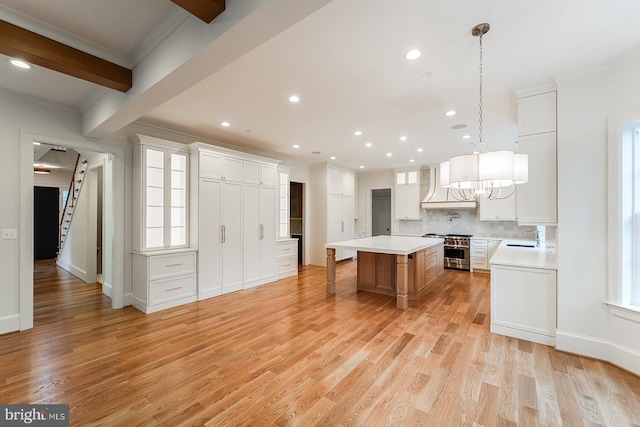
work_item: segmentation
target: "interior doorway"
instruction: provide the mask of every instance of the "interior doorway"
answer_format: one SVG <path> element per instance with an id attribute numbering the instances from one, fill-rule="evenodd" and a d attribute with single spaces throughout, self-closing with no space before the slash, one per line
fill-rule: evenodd
<path id="1" fill-rule="evenodd" d="M 304 237 L 304 184 L 297 182 L 290 182 L 289 196 L 290 204 L 289 214 L 290 222 L 290 231 L 291 237 L 297 239 L 298 243 L 298 265 L 303 265 Z"/>
<path id="2" fill-rule="evenodd" d="M 372 236 L 385 235 L 391 235 L 391 188 L 386 188 L 384 189 L 371 189 L 371 215 L 372 225 L 371 223 Z"/>
<path id="3" fill-rule="evenodd" d="M 59 211 L 59 189 L 55 187 L 48 187 L 34 186 L 34 260 L 54 259 L 57 255 L 58 245 Z"/>

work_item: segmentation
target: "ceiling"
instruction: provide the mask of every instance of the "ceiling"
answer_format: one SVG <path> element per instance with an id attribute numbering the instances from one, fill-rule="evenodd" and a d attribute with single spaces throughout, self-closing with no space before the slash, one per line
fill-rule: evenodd
<path id="1" fill-rule="evenodd" d="M 358 171 L 361 165 L 366 171 L 417 164 L 434 164 L 453 155 L 470 152 L 478 134 L 478 39 L 469 33 L 475 24 L 490 22 L 491 30 L 484 38 L 484 138 L 492 149 L 513 149 L 517 138 L 513 91 L 558 80 L 637 55 L 640 48 L 640 27 L 636 24 L 640 3 L 626 0 L 540 0 L 519 1 L 501 0 L 443 2 L 430 0 L 405 0 L 398 2 L 362 0 L 273 0 L 265 1 L 227 0 L 227 10 L 207 26 L 167 0 L 113 0 L 100 2 L 81 0 L 0 0 L 0 18 L 134 70 L 134 86 L 126 95 L 38 67 L 26 71 L 16 69 L 0 60 L 0 88 L 81 111 L 87 137 L 100 138 L 127 128 L 133 121 L 178 131 L 263 153 L 295 158 L 305 163 L 333 162 Z M 423 56 L 412 62 L 403 55 L 413 47 L 421 50 Z M 301 98 L 295 105 L 287 100 L 293 93 Z M 450 118 L 443 113 L 452 109 L 458 113 Z M 463 130 L 450 127 L 462 124 L 468 125 Z M 105 106 L 116 106 L 105 115 Z"/>

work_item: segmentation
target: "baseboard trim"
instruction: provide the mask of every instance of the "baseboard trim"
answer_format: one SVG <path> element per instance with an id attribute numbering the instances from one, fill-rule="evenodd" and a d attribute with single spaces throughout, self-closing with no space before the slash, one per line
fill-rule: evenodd
<path id="1" fill-rule="evenodd" d="M 59 267 L 74 275 L 75 276 L 86 283 L 87 282 L 86 271 L 84 271 L 78 268 L 77 267 L 59 260 L 57 260 L 56 263 Z"/>
<path id="2" fill-rule="evenodd" d="M 102 284 L 102 292 L 103 294 L 111 299 L 113 298 L 113 287 L 109 284 L 105 282 L 105 283 Z"/>
<path id="3" fill-rule="evenodd" d="M 609 362 L 633 373 L 640 376 L 640 353 L 621 345 L 604 340 L 592 337 L 560 331 L 556 332 L 556 349 L 567 352 L 594 358 Z"/>
<path id="4" fill-rule="evenodd" d="M 11 315 L 13 316 L 8 316 L 0 318 L 0 334 L 3 334 L 11 332 L 20 331 L 20 315 Z"/>
<path id="5" fill-rule="evenodd" d="M 130 293 L 125 293 L 124 296 L 124 306 L 129 306 L 133 305 L 134 296 L 132 292 Z"/>

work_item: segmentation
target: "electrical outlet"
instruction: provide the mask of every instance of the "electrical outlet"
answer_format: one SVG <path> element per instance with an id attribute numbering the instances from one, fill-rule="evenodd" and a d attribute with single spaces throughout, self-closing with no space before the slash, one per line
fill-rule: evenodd
<path id="1" fill-rule="evenodd" d="M 17 230 L 15 229 L 3 229 L 2 232 L 2 239 L 5 240 L 13 239 L 17 239 Z"/>

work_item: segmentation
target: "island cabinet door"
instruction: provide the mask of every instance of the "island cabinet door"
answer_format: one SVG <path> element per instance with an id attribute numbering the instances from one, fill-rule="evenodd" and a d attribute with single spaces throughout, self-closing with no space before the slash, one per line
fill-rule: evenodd
<path id="1" fill-rule="evenodd" d="M 363 286 L 374 292 L 379 291 L 386 294 L 395 294 L 396 286 L 396 272 L 395 255 L 385 254 L 380 254 L 369 252 L 358 252 L 357 275 L 357 282 L 358 286 Z"/>

